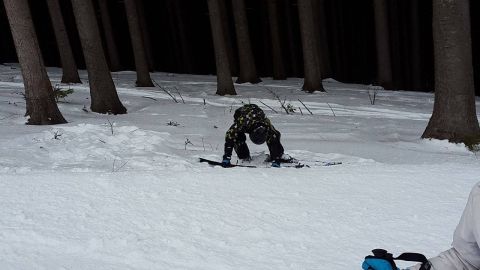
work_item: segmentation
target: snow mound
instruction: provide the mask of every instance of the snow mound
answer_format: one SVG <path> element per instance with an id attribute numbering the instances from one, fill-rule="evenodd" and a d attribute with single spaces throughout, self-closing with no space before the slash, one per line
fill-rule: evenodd
<path id="1" fill-rule="evenodd" d="M 465 145 L 466 144 L 460 143 L 452 143 L 447 140 L 428 139 L 422 141 L 424 145 L 437 150 L 437 151 L 441 151 L 461 153 L 468 154 L 470 155 L 471 153 Z"/>
<path id="2" fill-rule="evenodd" d="M 0 147 L 12 154 L 8 157 L 0 158 L 1 172 L 16 171 L 16 172 L 31 171 L 31 168 L 39 169 L 38 163 L 51 164 L 47 167 L 43 166 L 43 170 L 57 170 L 78 171 L 78 167 L 85 171 L 97 171 L 102 172 L 126 170 L 152 170 L 165 168 L 183 170 L 189 164 L 179 157 L 169 155 L 169 133 L 143 130 L 135 126 L 126 126 L 83 124 L 73 126 L 56 127 L 42 132 L 24 136 L 5 142 Z M 31 158 L 22 164 L 14 164 L 12 156 L 21 155 L 19 149 L 32 153 Z"/>

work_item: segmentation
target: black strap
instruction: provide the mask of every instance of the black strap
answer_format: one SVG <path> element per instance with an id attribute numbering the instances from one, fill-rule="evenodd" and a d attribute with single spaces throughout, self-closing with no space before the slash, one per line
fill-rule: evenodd
<path id="1" fill-rule="evenodd" d="M 431 264 L 430 263 L 424 255 L 419 253 L 404 253 L 400 255 L 397 257 L 393 259 L 396 260 L 400 260 L 407 261 L 418 262 L 422 263 L 422 264 L 419 270 L 428 270 L 431 268 Z"/>
<path id="2" fill-rule="evenodd" d="M 373 251 L 372 249 L 373 256 L 368 256 L 365 258 L 377 258 L 382 259 L 388 261 L 391 265 L 392 269 L 397 269 L 394 260 L 399 260 L 417 262 L 423 263 L 422 264 L 419 270 L 429 270 L 431 269 L 431 265 L 430 263 L 424 255 L 419 253 L 403 253 L 397 257 L 393 257 L 392 254 L 383 249 L 374 249 Z"/>
<path id="3" fill-rule="evenodd" d="M 397 268 L 392 254 L 383 249 L 374 249 L 373 251 L 372 249 L 373 256 L 368 256 L 365 258 L 377 258 L 382 259 L 386 261 L 391 265 L 391 269 L 396 270 Z"/>

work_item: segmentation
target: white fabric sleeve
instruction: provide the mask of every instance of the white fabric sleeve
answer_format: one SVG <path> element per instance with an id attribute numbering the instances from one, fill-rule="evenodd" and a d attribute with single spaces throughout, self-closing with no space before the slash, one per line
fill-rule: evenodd
<path id="1" fill-rule="evenodd" d="M 448 250 L 441 253 L 437 256 L 430 259 L 429 260 L 431 264 L 431 270 L 477 270 L 479 269 L 470 264 L 462 258 L 458 252 L 453 248 Z M 418 264 L 408 268 L 405 270 L 419 270 L 422 264 Z"/>
<path id="2" fill-rule="evenodd" d="M 466 206 L 459 223 L 454 233 L 452 246 L 457 250 L 463 259 L 478 269 L 480 268 L 480 250 L 479 246 L 480 240 L 480 183 L 477 183 L 473 188 L 469 196 Z"/>
<path id="3" fill-rule="evenodd" d="M 480 204 L 480 181 L 472 188 L 465 208 L 459 223 L 454 233 L 453 239 L 452 248 L 439 254 L 439 255 L 428 260 L 433 264 L 431 270 L 480 270 Z M 411 267 L 407 270 L 417 270 L 420 268 L 420 264 Z"/>

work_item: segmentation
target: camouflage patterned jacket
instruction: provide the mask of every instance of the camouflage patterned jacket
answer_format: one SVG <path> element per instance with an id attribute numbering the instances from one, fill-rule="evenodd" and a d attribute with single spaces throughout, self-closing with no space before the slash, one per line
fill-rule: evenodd
<path id="1" fill-rule="evenodd" d="M 273 159 L 281 158 L 284 150 L 280 142 L 281 134 L 273 126 L 262 110 L 256 104 L 247 104 L 235 110 L 234 117 L 234 124 L 227 130 L 225 138 L 225 150 L 224 158 L 231 158 L 233 148 L 237 145 L 245 143 L 246 139 L 245 133 L 249 133 L 261 124 L 267 128 L 267 136 L 266 140 L 270 153 L 270 157 Z"/>

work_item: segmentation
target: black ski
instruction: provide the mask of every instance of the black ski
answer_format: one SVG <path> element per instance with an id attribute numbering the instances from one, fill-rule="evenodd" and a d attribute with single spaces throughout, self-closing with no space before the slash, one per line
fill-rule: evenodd
<path id="1" fill-rule="evenodd" d="M 303 163 L 297 160 L 292 158 L 293 159 L 286 159 L 281 161 L 281 166 L 279 167 L 288 168 L 310 168 L 311 166 Z M 322 161 L 315 161 L 315 162 L 312 166 L 329 166 L 338 165 L 342 164 L 342 162 L 338 162 L 332 161 L 328 162 Z M 247 165 L 243 164 L 231 164 L 225 167 L 226 168 L 238 167 L 255 168 L 263 168 L 264 166 Z M 211 160 L 203 158 L 199 158 L 199 161 L 202 162 L 208 163 L 209 165 L 216 166 L 222 166 L 222 162 L 216 161 Z M 263 164 L 267 164 L 269 162 L 267 162 Z"/>
<path id="2" fill-rule="evenodd" d="M 306 167 L 310 167 L 310 166 L 303 164 L 299 163 L 285 162 L 286 163 L 281 163 L 281 167 L 301 168 Z M 209 165 L 216 166 L 222 166 L 222 162 L 215 161 L 203 158 L 199 158 L 199 161 L 202 162 L 208 163 Z M 251 165 L 237 164 L 231 164 L 225 167 L 226 168 L 238 167 L 255 168 L 261 168 L 258 166 Z"/>
<path id="3" fill-rule="evenodd" d="M 209 165 L 216 166 L 222 166 L 222 162 L 215 161 L 203 158 L 199 158 L 200 163 L 201 162 L 205 162 L 209 164 Z M 256 168 L 258 167 L 251 165 L 233 164 L 231 164 L 227 166 L 224 168 L 239 167 Z"/>

